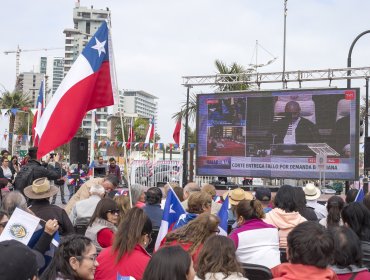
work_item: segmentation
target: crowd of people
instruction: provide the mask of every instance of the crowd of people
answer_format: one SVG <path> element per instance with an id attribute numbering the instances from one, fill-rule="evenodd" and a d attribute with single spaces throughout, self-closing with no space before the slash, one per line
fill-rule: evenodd
<path id="1" fill-rule="evenodd" d="M 59 188 L 55 181 L 62 180 L 64 176 L 56 155 L 51 166 L 36 161 L 36 148 L 31 148 L 28 163 L 17 166 L 15 159 L 10 168 L 8 155 L 3 155 L 0 176 L 2 190 L 14 186 L 15 191 L 8 191 L 1 200 L 0 221 L 0 236 L 16 208 L 20 209 L 40 218 L 43 229 L 40 237 L 26 246 L 15 240 L 0 242 L 0 279 L 8 280 L 41 279 L 49 280 L 136 279 L 183 280 L 254 279 L 254 273 L 261 272 L 266 273 L 266 279 L 370 279 L 370 194 L 366 195 L 363 202 L 354 202 L 356 190 L 351 190 L 344 199 L 340 196 L 331 196 L 324 206 L 318 200 L 321 194 L 319 188 L 309 182 L 304 188 L 282 185 L 275 195 L 267 188 L 259 187 L 253 193 L 240 188 L 227 191 L 220 197 L 212 185 L 206 184 L 201 186 L 193 182 L 189 183 L 183 188 L 175 183 L 168 184 L 163 188 L 132 185 L 129 192 L 117 190 L 119 179 L 115 174 L 107 172 L 104 178 L 86 178 L 84 183 L 73 194 L 65 206 L 60 207 L 52 203 Z M 164 213 L 164 205 L 169 191 L 175 193 L 186 212 L 171 227 L 158 248 L 154 248 Z M 228 203 L 228 236 L 220 235 L 220 219 L 217 215 L 226 199 Z M 50 249 L 57 231 L 61 238 L 59 245 L 51 254 Z"/>

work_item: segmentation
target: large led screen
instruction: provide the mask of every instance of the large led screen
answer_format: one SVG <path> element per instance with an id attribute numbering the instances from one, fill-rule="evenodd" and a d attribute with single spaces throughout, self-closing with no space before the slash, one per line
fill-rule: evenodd
<path id="1" fill-rule="evenodd" d="M 325 174 L 326 179 L 337 179 L 356 180 L 358 176 L 358 146 L 359 89 L 321 89 L 319 90 L 303 90 L 206 94 L 198 94 L 197 105 L 197 174 L 212 176 L 240 176 L 274 178 L 316 179 Z"/>

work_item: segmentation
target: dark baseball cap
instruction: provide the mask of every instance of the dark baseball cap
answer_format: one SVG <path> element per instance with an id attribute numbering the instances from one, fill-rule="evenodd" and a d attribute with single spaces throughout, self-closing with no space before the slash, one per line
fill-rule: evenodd
<path id="1" fill-rule="evenodd" d="M 255 198 L 261 201 L 270 201 L 271 199 L 271 190 L 269 188 L 263 187 L 258 187 L 255 192 Z"/>
<path id="2" fill-rule="evenodd" d="M 18 241 L 14 240 L 8 240 L 0 242 L 0 280 L 17 280 L 32 279 L 33 277 L 38 275 L 38 270 L 44 266 L 45 262 L 43 255 L 37 251 L 31 249 L 25 245 Z"/>

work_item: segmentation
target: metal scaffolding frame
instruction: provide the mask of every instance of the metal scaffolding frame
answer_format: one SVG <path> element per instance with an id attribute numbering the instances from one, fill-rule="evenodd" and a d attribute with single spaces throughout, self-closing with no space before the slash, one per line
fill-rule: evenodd
<path id="1" fill-rule="evenodd" d="M 221 88 L 228 85 L 235 85 L 246 84 L 254 88 L 260 89 L 261 84 L 272 83 L 283 83 L 283 88 L 285 89 L 288 83 L 299 83 L 300 88 L 303 82 L 322 81 L 329 81 L 329 87 L 331 82 L 331 81 L 338 80 L 363 79 L 368 79 L 370 76 L 370 67 L 356 67 L 354 68 L 341 68 L 317 70 L 299 70 L 295 71 L 275 72 L 260 73 L 256 72 L 248 72 L 236 74 L 219 74 L 213 75 L 191 76 L 183 76 L 183 85 L 188 88 L 199 86 L 217 86 Z"/>

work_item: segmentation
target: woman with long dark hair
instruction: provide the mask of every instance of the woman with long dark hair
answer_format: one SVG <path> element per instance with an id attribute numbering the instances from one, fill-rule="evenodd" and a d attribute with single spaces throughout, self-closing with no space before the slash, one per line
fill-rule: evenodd
<path id="1" fill-rule="evenodd" d="M 361 242 L 361 248 L 363 252 L 363 258 L 362 260 L 364 265 L 370 270 L 370 211 L 361 203 L 356 202 L 352 202 L 344 207 L 341 214 L 344 225 L 349 227 L 356 233 L 359 238 Z"/>
<path id="2" fill-rule="evenodd" d="M 98 203 L 86 231 L 85 236 L 89 237 L 93 242 L 97 249 L 98 253 L 104 248 L 111 246 L 113 243 L 113 239 L 114 235 L 117 230 L 117 226 L 119 219 L 119 215 L 120 211 L 118 208 L 118 206 L 114 200 L 110 198 L 102 198 Z"/>
<path id="3" fill-rule="evenodd" d="M 343 199 L 339 196 L 333 196 L 328 199 L 326 207 L 328 212 L 328 216 L 325 218 L 321 219 L 319 223 L 324 226 L 328 228 L 333 227 L 342 226 L 343 222 L 341 218 L 341 212 L 345 204 Z"/>
<path id="4" fill-rule="evenodd" d="M 96 271 L 95 280 L 116 280 L 118 275 L 125 276 L 131 276 L 138 280 L 142 279 L 146 267 L 150 260 L 150 256 L 145 249 L 151 241 L 152 223 L 142 209 L 135 207 L 130 209 L 124 219 L 120 223 L 112 246 L 105 249 L 100 253 L 97 259 L 99 263 L 99 266 Z"/>
<path id="5" fill-rule="evenodd" d="M 98 265 L 96 258 L 96 249 L 92 242 L 89 238 L 79 235 L 72 234 L 65 236 L 56 251 L 52 261 L 41 276 L 40 280 L 93 280 L 94 278 L 95 270 Z"/>
<path id="6" fill-rule="evenodd" d="M 193 280 L 195 276 L 195 270 L 194 272 L 193 262 L 189 254 L 185 251 L 179 246 L 168 246 L 160 249 L 154 254 L 149 263 L 145 271 L 143 276 L 143 280 L 150 280 L 154 279 L 159 280 Z"/>
<path id="7" fill-rule="evenodd" d="M 212 236 L 205 242 L 203 247 L 200 253 L 199 258 L 198 268 L 195 280 L 219 280 L 223 279 L 227 280 L 248 279 L 243 277 L 243 270 L 240 265 L 237 259 L 235 252 L 236 252 L 234 244 L 232 240 L 224 236 Z"/>

